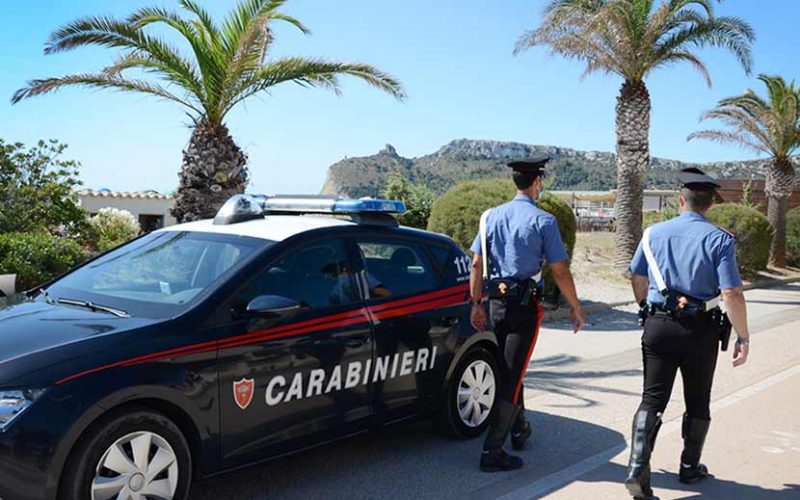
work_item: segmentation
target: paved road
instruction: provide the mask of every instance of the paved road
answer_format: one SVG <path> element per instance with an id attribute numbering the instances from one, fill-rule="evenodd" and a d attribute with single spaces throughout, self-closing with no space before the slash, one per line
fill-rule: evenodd
<path id="1" fill-rule="evenodd" d="M 544 328 L 526 377 L 526 402 L 536 430 L 532 444 L 524 454 L 526 468 L 510 474 L 482 474 L 476 469 L 481 440 L 460 441 L 439 436 L 424 421 L 376 431 L 264 465 L 253 467 L 197 484 L 192 491 L 191 499 L 336 498 L 571 498 L 615 499 L 626 497 L 619 481 L 624 474 L 630 418 L 637 405 L 641 383 L 641 357 L 638 347 L 640 334 L 633 308 L 623 308 L 590 315 L 586 333 L 572 335 L 566 322 L 556 322 Z M 800 363 L 800 346 L 796 333 L 800 327 L 800 285 L 786 285 L 772 289 L 748 291 L 753 339 L 751 361 L 744 367 L 733 370 L 728 352 L 720 358 L 713 396 L 713 421 L 705 456 L 717 479 L 690 488 L 679 484 L 674 473 L 680 450 L 679 418 L 683 410 L 681 384 L 677 382 L 653 460 L 655 486 L 662 498 L 710 498 L 765 499 L 800 498 Z"/>

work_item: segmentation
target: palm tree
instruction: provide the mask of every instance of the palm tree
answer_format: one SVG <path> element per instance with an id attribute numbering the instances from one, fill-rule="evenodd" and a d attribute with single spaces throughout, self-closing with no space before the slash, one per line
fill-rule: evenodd
<path id="1" fill-rule="evenodd" d="M 224 122 L 225 115 L 235 106 L 251 96 L 264 93 L 277 84 L 292 82 L 308 87 L 320 87 L 339 92 L 339 75 L 355 76 L 401 100 L 405 97 L 401 83 L 372 65 L 296 57 L 268 59 L 273 38 L 272 23 L 278 21 L 289 23 L 306 35 L 310 32 L 300 21 L 278 11 L 287 0 L 241 0 L 219 25 L 195 0 L 179 0 L 180 6 L 190 14 L 189 18 L 161 7 L 144 7 L 123 19 L 108 17 L 88 17 L 74 21 L 52 33 L 45 47 L 45 54 L 52 54 L 84 46 L 100 46 L 120 50 L 121 54 L 111 66 L 91 74 L 80 73 L 60 77 L 31 80 L 13 95 L 12 103 L 69 86 L 80 86 L 143 93 L 179 103 L 193 119 L 193 131 L 188 145 L 183 154 L 180 182 L 173 213 L 181 222 L 208 217 L 231 195 L 242 192 L 248 183 L 247 158 L 232 138 Z M 185 54 L 164 38 L 150 31 L 152 24 L 172 30 L 191 49 Z M 139 76 L 128 76 L 128 70 L 156 77 L 166 84 Z"/>
<path id="2" fill-rule="evenodd" d="M 554 0 L 546 7 L 540 27 L 523 34 L 517 42 L 515 54 L 542 45 L 549 47 L 551 53 L 586 63 L 583 76 L 597 72 L 619 75 L 623 80 L 616 104 L 616 132 L 617 196 L 615 208 L 617 226 L 614 265 L 619 272 L 626 272 L 642 233 L 643 182 L 649 159 L 650 96 L 645 81 L 653 70 L 680 62 L 688 62 L 704 76 L 709 86 L 711 82 L 708 70 L 695 51 L 705 47 L 722 47 L 732 52 L 749 74 L 752 62 L 750 46 L 755 37 L 752 28 L 740 18 L 715 16 L 711 0 L 664 0 L 656 8 L 654 0 Z"/>
<path id="3" fill-rule="evenodd" d="M 689 135 L 688 140 L 698 138 L 739 145 L 752 151 L 770 155 L 765 188 L 768 201 L 768 217 L 775 231 L 770 254 L 770 263 L 777 267 L 786 267 L 786 216 L 789 198 L 794 188 L 794 168 L 791 156 L 800 146 L 800 87 L 793 82 L 789 84 L 781 77 L 761 74 L 758 78 L 767 87 L 767 98 L 763 98 L 751 90 L 741 95 L 721 100 L 715 108 L 704 113 L 700 120 L 719 120 L 730 129 L 724 130 L 702 130 Z"/>

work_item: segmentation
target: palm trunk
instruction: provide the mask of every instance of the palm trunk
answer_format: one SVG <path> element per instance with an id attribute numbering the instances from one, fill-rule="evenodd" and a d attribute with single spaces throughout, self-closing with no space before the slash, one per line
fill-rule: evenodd
<path id="1" fill-rule="evenodd" d="M 642 216 L 644 176 L 649 160 L 650 97 L 644 82 L 638 81 L 626 80 L 621 87 L 616 106 L 616 133 L 617 193 L 615 207 L 616 229 L 614 267 L 620 273 L 627 274 L 629 266 L 642 234 Z"/>
<path id="2" fill-rule="evenodd" d="M 184 222 L 213 217 L 221 205 L 233 195 L 244 192 L 248 182 L 247 158 L 234 141 L 225 125 L 202 121 L 196 125 L 187 147 L 183 152 L 183 161 L 179 179 L 179 187 L 172 213 L 179 222 Z"/>
<path id="3" fill-rule="evenodd" d="M 786 267 L 787 262 L 786 251 L 786 216 L 788 209 L 789 199 L 792 193 L 794 184 L 794 169 L 790 159 L 784 158 L 774 158 L 768 169 L 766 183 L 766 194 L 768 201 L 768 218 L 774 229 L 774 235 L 770 251 L 770 265 L 781 268 Z"/>

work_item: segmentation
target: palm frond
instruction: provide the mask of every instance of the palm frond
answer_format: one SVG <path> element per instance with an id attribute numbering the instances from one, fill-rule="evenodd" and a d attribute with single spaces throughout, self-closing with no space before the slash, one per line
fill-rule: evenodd
<path id="1" fill-rule="evenodd" d="M 730 144 L 739 146 L 757 153 L 765 153 L 770 155 L 771 151 L 759 142 L 755 141 L 744 132 L 738 132 L 719 130 L 703 130 L 692 133 L 687 137 L 687 141 L 691 141 L 697 139 L 702 139 L 723 144 Z"/>
<path id="2" fill-rule="evenodd" d="M 716 107 L 702 114 L 701 120 L 717 120 L 726 126 L 729 130 L 708 130 L 692 134 L 689 139 L 702 138 L 722 142 L 736 143 L 748 148 L 767 153 L 776 158 L 786 158 L 800 147 L 800 92 L 793 83 L 788 85 L 780 76 L 759 75 L 759 79 L 763 82 L 767 89 L 767 99 L 750 90 L 741 95 L 731 97 L 720 100 Z"/>
<path id="3" fill-rule="evenodd" d="M 48 39 L 45 45 L 45 54 L 52 54 L 73 49 L 82 46 L 95 45 L 113 48 L 128 48 L 134 46 L 137 29 L 129 23 L 109 17 L 96 16 L 78 19 L 53 32 Z"/>
<path id="4" fill-rule="evenodd" d="M 398 80 L 384 72 L 370 65 L 354 63 L 335 62 L 319 59 L 310 59 L 298 57 L 290 57 L 269 62 L 249 78 L 241 82 L 235 91 L 236 96 L 229 105 L 226 111 L 245 99 L 281 83 L 292 82 L 303 86 L 329 89 L 338 94 L 340 90 L 338 76 L 343 75 L 356 77 L 400 100 L 404 100 L 406 95 L 402 85 Z"/>
<path id="5" fill-rule="evenodd" d="M 93 45 L 120 50 L 114 62 L 97 74 L 80 74 L 31 81 L 11 97 L 13 102 L 29 97 L 48 93 L 65 86 L 81 86 L 143 92 L 177 102 L 196 113 L 195 120 L 221 124 L 226 113 L 237 103 L 249 96 L 286 81 L 339 91 L 339 75 L 354 76 L 400 99 L 405 99 L 405 93 L 399 81 L 374 67 L 363 64 L 332 62 L 319 59 L 289 58 L 268 62 L 267 55 L 273 39 L 270 24 L 274 21 L 286 22 L 308 35 L 309 29 L 297 19 L 278 10 L 287 0 L 240 0 L 227 17 L 218 25 L 210 13 L 196 0 L 179 0 L 179 5 L 190 15 L 159 7 L 142 7 L 123 19 L 99 16 L 78 19 L 55 31 L 49 38 L 45 48 L 47 54 Z M 128 71 L 136 69 L 185 91 L 185 97 L 173 93 L 156 83 L 128 78 Z M 168 28 L 190 47 L 191 51 L 184 53 L 161 37 L 160 27 Z"/>
<path id="6" fill-rule="evenodd" d="M 733 53 L 748 73 L 752 67 L 751 45 L 755 35 L 751 26 L 739 18 L 715 16 L 713 0 L 662 0 L 657 6 L 655 0 L 556 0 L 551 2 L 545 10 L 543 21 L 537 28 L 526 31 L 516 42 L 514 53 L 518 54 L 534 46 L 547 46 L 551 53 L 586 62 L 585 74 L 600 71 L 617 73 L 627 80 L 641 81 L 654 69 L 671 62 L 686 61 L 698 69 L 709 82 L 708 73 L 694 50 L 703 47 L 723 48 Z"/>
<path id="7" fill-rule="evenodd" d="M 703 61 L 696 55 L 688 51 L 673 51 L 667 56 L 659 58 L 659 61 L 653 68 L 663 65 L 679 62 L 688 62 L 703 76 L 709 88 L 712 87 L 712 79 L 707 67 Z"/>
<path id="8" fill-rule="evenodd" d="M 159 85 L 140 80 L 128 79 L 118 76 L 103 74 L 76 74 L 55 78 L 37 79 L 29 81 L 25 87 L 16 91 L 12 97 L 11 102 L 15 103 L 25 98 L 46 94 L 68 86 L 82 86 L 94 88 L 113 89 L 131 92 L 145 93 L 176 102 L 199 113 L 202 111 L 187 101 L 171 93 Z"/>

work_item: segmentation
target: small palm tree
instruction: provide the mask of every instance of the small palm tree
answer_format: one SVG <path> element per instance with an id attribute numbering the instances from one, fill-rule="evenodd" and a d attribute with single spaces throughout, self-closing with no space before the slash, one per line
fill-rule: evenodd
<path id="1" fill-rule="evenodd" d="M 789 198 L 793 191 L 795 174 L 791 155 L 800 148 L 800 87 L 793 82 L 788 84 L 782 77 L 761 74 L 758 78 L 767 87 L 767 98 L 763 98 L 751 90 L 741 95 L 721 100 L 715 108 L 702 114 L 701 120 L 718 120 L 729 128 L 725 130 L 702 130 L 689 135 L 688 141 L 698 138 L 739 145 L 752 151 L 770 156 L 765 189 L 768 201 L 768 217 L 776 232 L 771 247 L 770 264 L 779 267 L 786 267 L 786 216 Z"/>
<path id="2" fill-rule="evenodd" d="M 515 54 L 543 44 L 554 54 L 586 63 L 584 75 L 599 72 L 619 75 L 624 80 L 618 96 L 616 109 L 617 197 L 615 209 L 617 227 L 614 266 L 621 272 L 626 272 L 642 233 L 643 182 L 649 159 L 650 98 L 645 79 L 656 69 L 680 62 L 692 64 L 711 85 L 709 72 L 695 50 L 705 47 L 720 47 L 732 51 L 748 74 L 751 67 L 751 43 L 754 39 L 753 29 L 739 18 L 715 16 L 711 0 L 664 0 L 656 8 L 654 0 L 554 0 L 546 7 L 540 27 L 523 34 L 517 42 Z"/>
<path id="3" fill-rule="evenodd" d="M 88 17 L 72 22 L 52 33 L 45 47 L 45 54 L 51 54 L 91 45 L 117 49 L 122 52 L 113 64 L 99 72 L 33 80 L 13 95 L 12 102 L 47 93 L 68 86 L 78 86 L 144 93 L 178 103 L 190 114 L 194 124 L 191 138 L 184 152 L 179 185 L 173 214 L 181 221 L 209 217 L 230 195 L 242 192 L 248 183 L 247 158 L 231 137 L 224 121 L 226 114 L 240 102 L 286 81 L 309 87 L 320 87 L 339 92 L 339 75 L 355 76 L 401 100 L 405 97 L 402 85 L 394 78 L 371 65 L 295 57 L 267 59 L 273 40 L 272 23 L 278 21 L 289 23 L 305 34 L 310 32 L 299 20 L 277 11 L 287 0 L 241 0 L 220 25 L 195 0 L 179 0 L 180 6 L 190 14 L 190 18 L 160 7 L 145 7 L 122 19 L 107 17 Z M 183 53 L 165 39 L 149 31 L 150 25 L 160 25 L 172 30 L 188 44 L 190 55 Z M 153 75 L 166 84 L 140 77 L 128 77 L 128 70 L 138 70 L 145 75 Z"/>

